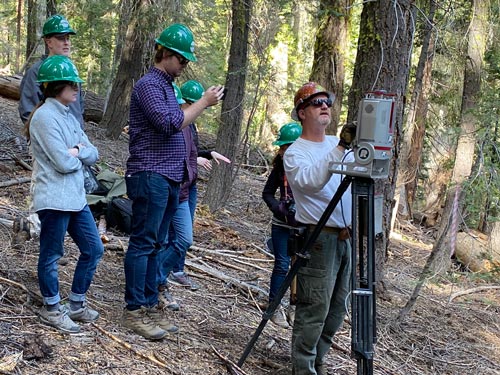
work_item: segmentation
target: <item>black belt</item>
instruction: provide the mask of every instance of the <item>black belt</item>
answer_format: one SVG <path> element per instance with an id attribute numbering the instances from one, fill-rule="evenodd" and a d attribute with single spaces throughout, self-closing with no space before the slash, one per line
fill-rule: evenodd
<path id="1" fill-rule="evenodd" d="M 332 233 L 339 233 L 346 228 L 341 228 L 324 226 L 321 230 L 327 232 Z M 314 231 L 317 226 L 317 225 L 310 224 L 306 224 L 307 228 L 311 231 Z"/>
<path id="2" fill-rule="evenodd" d="M 350 234 L 348 228 L 344 228 L 332 227 L 325 226 L 322 228 L 322 232 L 337 234 L 340 240 L 345 240 L 350 237 Z M 310 224 L 306 224 L 306 226 L 309 230 L 310 231 L 314 231 L 317 226 L 317 225 Z"/>

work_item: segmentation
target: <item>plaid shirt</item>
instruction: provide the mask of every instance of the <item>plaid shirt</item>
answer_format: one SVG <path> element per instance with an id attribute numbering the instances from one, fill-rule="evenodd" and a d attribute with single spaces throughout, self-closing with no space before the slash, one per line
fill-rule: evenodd
<path id="1" fill-rule="evenodd" d="M 172 84 L 173 79 L 169 74 L 153 67 L 135 85 L 131 95 L 129 129 L 129 157 L 127 163 L 127 176 L 140 171 L 153 171 L 179 183 L 185 180 L 187 176 L 187 169 L 186 165 L 187 153 L 183 134 L 180 129 L 184 119 L 184 115 L 176 100 Z"/>

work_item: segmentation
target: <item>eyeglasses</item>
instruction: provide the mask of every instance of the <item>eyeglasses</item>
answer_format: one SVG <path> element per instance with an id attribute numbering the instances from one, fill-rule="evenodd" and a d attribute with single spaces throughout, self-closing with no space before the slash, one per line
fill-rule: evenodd
<path id="1" fill-rule="evenodd" d="M 184 66 L 188 64 L 191 61 L 178 54 L 174 54 L 178 60 L 180 64 Z"/>
<path id="2" fill-rule="evenodd" d="M 322 107 L 324 103 L 325 104 L 326 104 L 328 108 L 332 107 L 333 102 L 331 98 L 315 98 L 306 103 L 303 107 L 304 110 L 307 106 Z"/>

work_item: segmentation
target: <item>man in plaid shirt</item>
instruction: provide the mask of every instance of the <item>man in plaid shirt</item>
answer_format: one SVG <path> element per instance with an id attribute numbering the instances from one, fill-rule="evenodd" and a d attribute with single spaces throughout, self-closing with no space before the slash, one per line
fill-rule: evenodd
<path id="1" fill-rule="evenodd" d="M 180 76 L 190 61 L 196 61 L 193 34 L 189 28 L 181 24 L 173 24 L 165 29 L 155 41 L 154 66 L 135 85 L 131 96 L 129 130 L 129 157 L 127 162 L 126 181 L 128 195 L 133 201 L 132 229 L 125 259 L 125 297 L 126 307 L 123 313 L 122 322 L 125 327 L 150 340 L 161 340 L 167 333 L 177 332 L 178 328 L 170 323 L 164 315 L 163 310 L 158 307 L 157 262 L 158 252 L 165 251 L 169 225 L 178 203 L 179 186 L 187 177 L 187 155 L 182 129 L 190 124 L 202 113 L 205 108 L 216 104 L 222 99 L 224 87 L 220 86 L 210 87 L 201 99 L 183 111 L 177 102 L 172 84 L 175 78 Z M 181 255 L 177 248 L 167 254 L 174 259 Z"/>

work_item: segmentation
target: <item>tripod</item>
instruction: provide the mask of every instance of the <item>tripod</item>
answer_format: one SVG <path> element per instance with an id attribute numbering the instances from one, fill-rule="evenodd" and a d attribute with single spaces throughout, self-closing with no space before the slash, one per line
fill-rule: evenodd
<path id="1" fill-rule="evenodd" d="M 352 302 L 352 331 L 351 354 L 357 359 L 358 375 L 369 375 L 373 373 L 373 344 L 375 340 L 375 305 L 374 282 L 374 227 L 373 180 L 361 178 L 356 179 L 348 175 L 343 178 L 337 190 L 302 249 L 296 255 L 296 259 L 279 289 L 275 297 L 263 314 L 261 322 L 247 345 L 237 364 L 241 368 L 268 321 L 273 315 L 300 268 L 306 264 L 310 256 L 309 252 L 349 185 L 354 181 L 352 190 L 353 200 L 353 236 L 352 257 L 353 271 L 351 277 L 351 284 L 353 297 Z M 358 271 L 356 271 L 356 261 L 360 262 Z"/>

